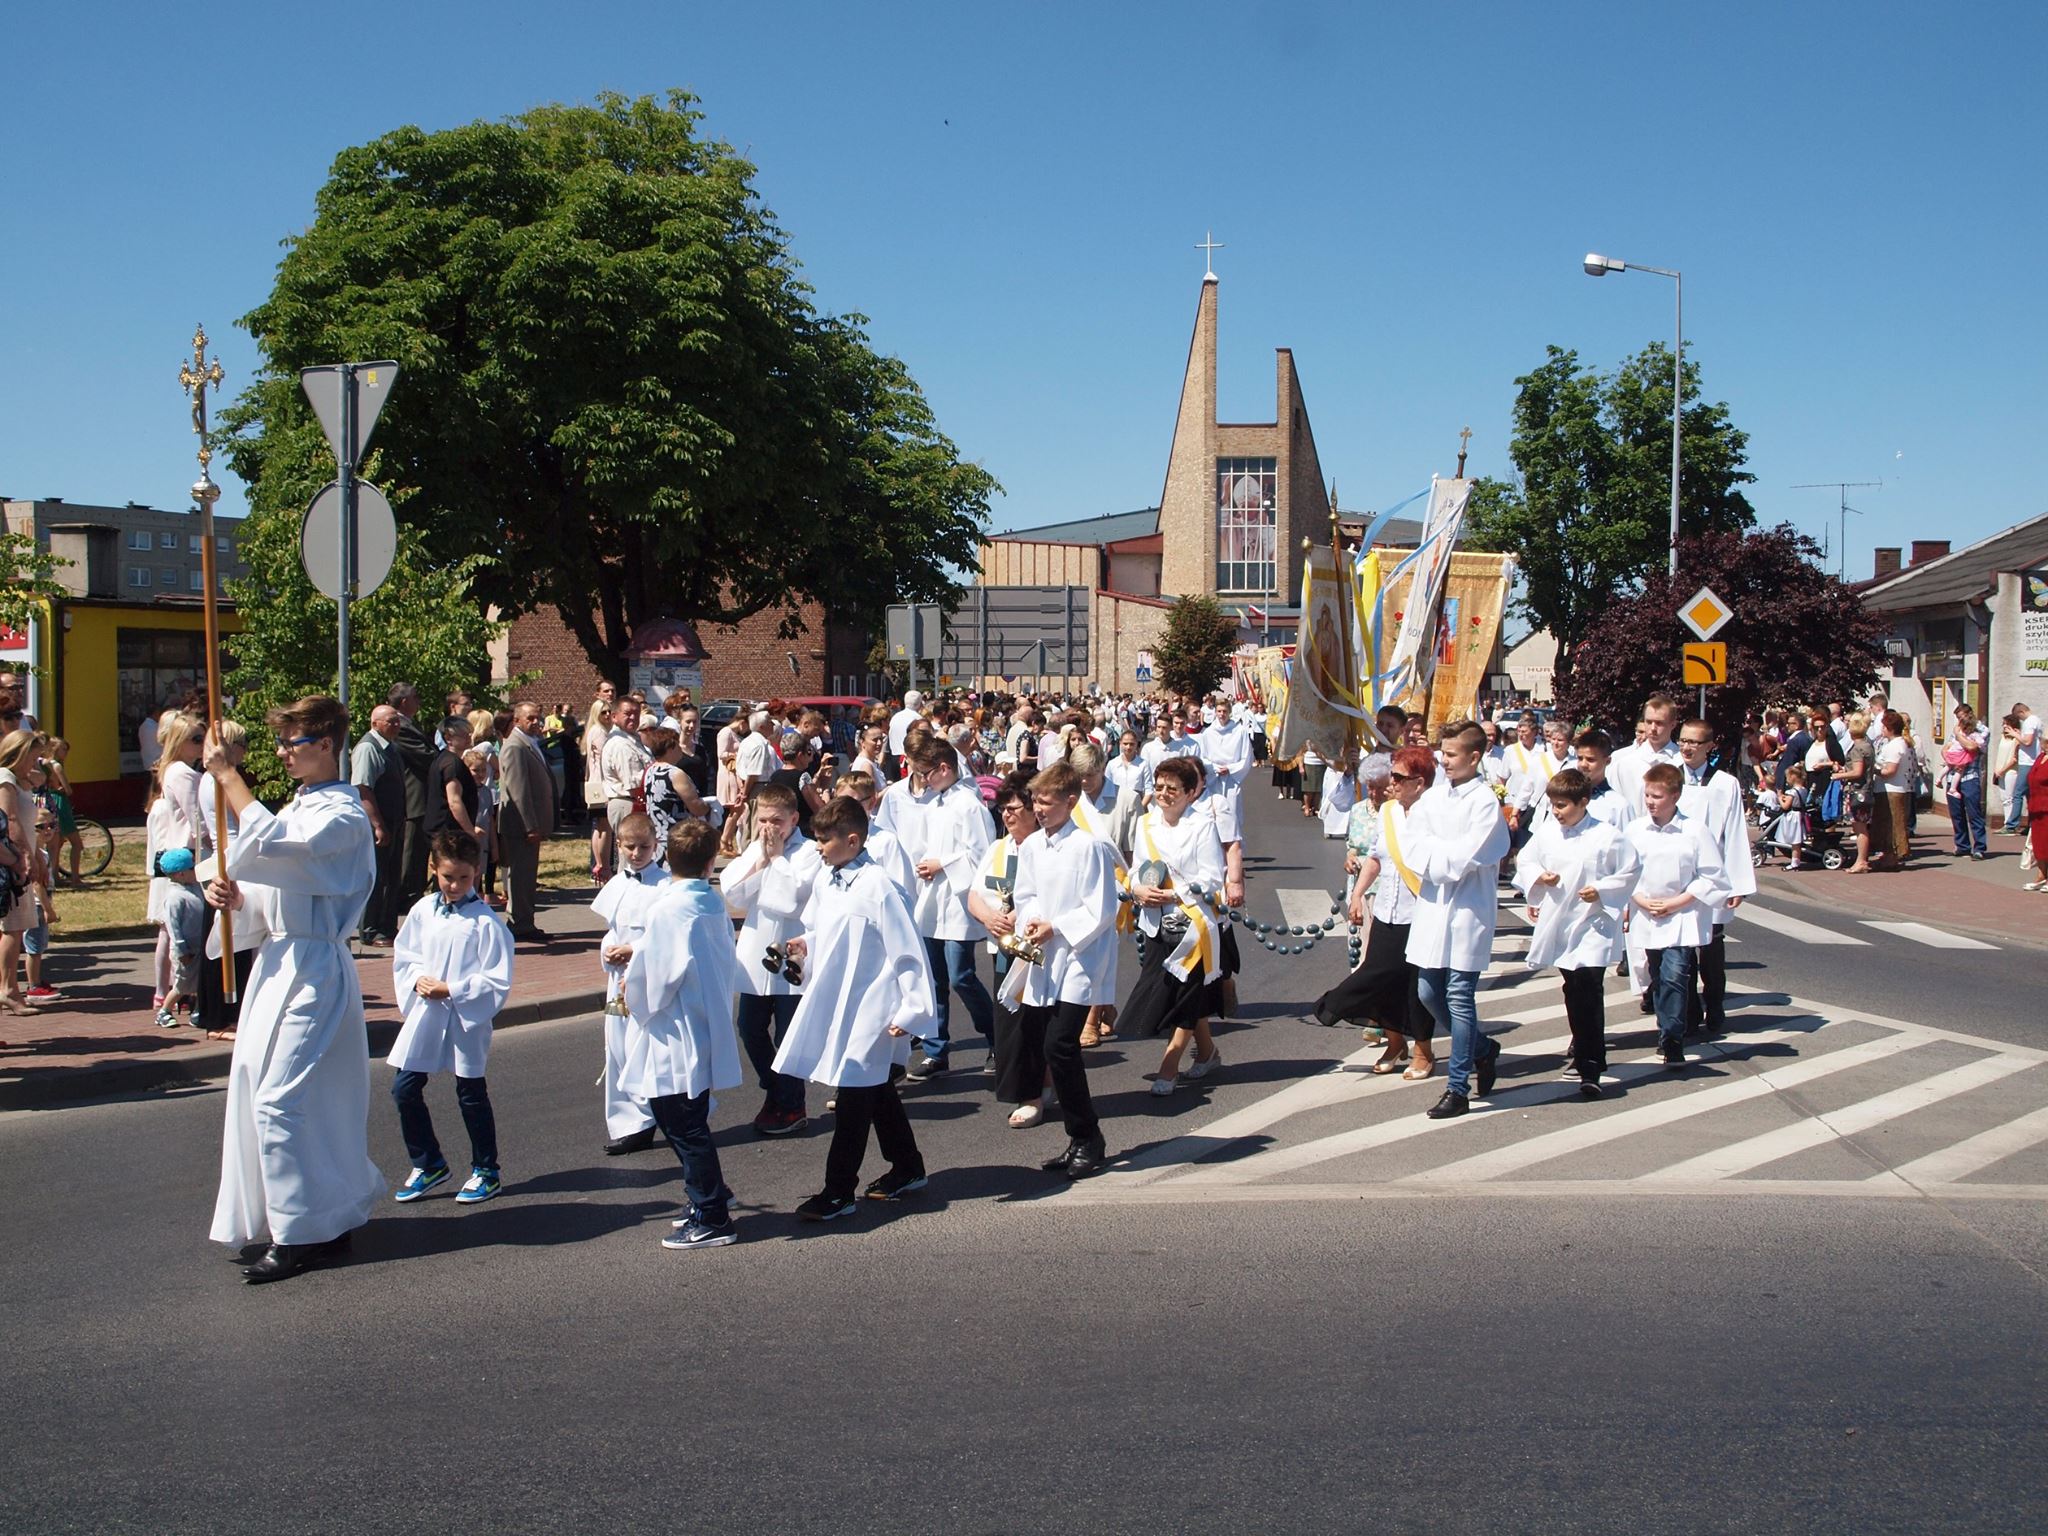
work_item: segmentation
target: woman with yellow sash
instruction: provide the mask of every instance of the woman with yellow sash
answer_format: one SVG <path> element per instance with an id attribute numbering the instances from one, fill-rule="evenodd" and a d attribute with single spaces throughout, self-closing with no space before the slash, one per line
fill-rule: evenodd
<path id="1" fill-rule="evenodd" d="M 1350 921 L 1363 924 L 1369 899 L 1371 922 L 1364 956 L 1358 968 L 1319 1000 L 1312 1015 L 1322 1024 L 1377 1023 L 1385 1032 L 1385 1051 L 1371 1069 L 1378 1076 L 1400 1071 L 1406 1081 L 1420 1081 L 1434 1075 L 1433 1018 L 1418 999 L 1418 969 L 1406 959 L 1406 949 L 1420 878 L 1416 870 L 1418 852 L 1403 845 L 1408 814 L 1435 776 L 1435 759 L 1427 747 L 1404 746 L 1392 753 L 1388 796 L 1379 807 L 1349 900 Z"/>
<path id="2" fill-rule="evenodd" d="M 1208 1027 L 1221 968 L 1221 942 L 1213 906 L 1226 879 L 1225 857 L 1214 819 L 1189 812 L 1203 784 L 1200 769 L 1187 758 L 1168 758 L 1154 769 L 1154 807 L 1138 825 L 1129 890 L 1143 944 L 1143 967 L 1123 1017 L 1131 1035 L 1172 1033 L 1150 1092 L 1159 1097 L 1172 1094 L 1181 1076 L 1181 1059 L 1191 1043 L 1196 1053 L 1185 1074 L 1191 1081 L 1208 1075 L 1222 1064 Z"/>

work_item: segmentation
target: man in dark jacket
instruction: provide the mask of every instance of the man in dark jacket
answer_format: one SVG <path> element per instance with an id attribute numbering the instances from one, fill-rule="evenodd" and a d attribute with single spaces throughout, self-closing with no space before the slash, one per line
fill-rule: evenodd
<path id="1" fill-rule="evenodd" d="M 397 890 L 398 911 L 403 912 L 427 887 L 427 840 L 423 829 L 428 803 L 428 780 L 437 752 L 432 742 L 420 729 L 416 720 L 421 700 L 415 685 L 403 682 L 392 685 L 386 700 L 399 716 L 392 739 L 404 770 L 404 821 Z"/>
<path id="2" fill-rule="evenodd" d="M 373 709 L 370 730 L 355 744 L 350 757 L 350 781 L 359 791 L 375 837 L 376 879 L 362 919 L 361 932 L 364 943 L 390 944 L 402 914 L 397 897 L 405 827 L 405 769 L 395 742 L 400 715 L 387 703 Z"/>

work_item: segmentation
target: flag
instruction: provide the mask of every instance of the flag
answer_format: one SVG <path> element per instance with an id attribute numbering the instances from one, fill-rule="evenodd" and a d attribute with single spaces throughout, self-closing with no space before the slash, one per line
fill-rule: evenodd
<path id="1" fill-rule="evenodd" d="M 1254 604 L 1248 604 L 1245 609 L 1245 616 L 1248 622 L 1255 624 L 1265 625 L 1267 617 L 1265 610 Z"/>

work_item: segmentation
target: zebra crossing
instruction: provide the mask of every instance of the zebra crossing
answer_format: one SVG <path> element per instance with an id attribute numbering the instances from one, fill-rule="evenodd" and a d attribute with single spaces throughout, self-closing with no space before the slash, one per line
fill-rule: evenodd
<path id="1" fill-rule="evenodd" d="M 1463 1118 L 1430 1121 L 1422 1113 L 1442 1089 L 1442 1073 L 1418 1085 L 1368 1073 L 1381 1048 L 1368 1044 L 1336 1065 L 1190 1129 L 1132 1145 L 1110 1170 L 1059 1198 L 1089 1204 L 1421 1197 L 1426 1195 L 1805 1196 L 2048 1200 L 2048 1051 L 1751 988 L 1730 986 L 1728 1029 L 1697 1048 L 1683 1073 L 1671 1073 L 1657 1057 L 1654 1026 L 1624 982 L 1611 978 L 1607 999 L 1610 1060 L 1601 1100 L 1585 1102 L 1559 1073 L 1569 1038 L 1555 973 L 1531 976 L 1520 964 L 1528 933 L 1503 929 L 1480 993 L 1481 1015 L 1506 1052 L 1496 1093 Z M 1929 929 L 1947 947 L 1986 947 Z"/>

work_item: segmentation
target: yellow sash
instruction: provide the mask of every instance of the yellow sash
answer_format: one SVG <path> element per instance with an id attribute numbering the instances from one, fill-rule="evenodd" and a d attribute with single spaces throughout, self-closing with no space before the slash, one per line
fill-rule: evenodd
<path id="1" fill-rule="evenodd" d="M 1220 950 L 1213 927 L 1193 894 L 1179 892 L 1179 909 L 1188 919 L 1188 931 L 1166 962 L 1167 968 L 1184 981 L 1199 975 L 1202 980 L 1214 980 L 1220 973 Z M 1152 823 L 1149 815 L 1139 827 L 1147 860 L 1163 863 L 1152 834 Z M 1135 919 L 1135 903 L 1127 907 Z M 1168 887 L 1177 889 L 1169 876 Z"/>
<path id="2" fill-rule="evenodd" d="M 1396 827 L 1397 803 L 1390 797 L 1380 808 L 1382 838 L 1388 854 L 1400 878 L 1411 894 L 1419 895 L 1421 881 L 1419 875 L 1408 865 L 1403 856 Z"/>

